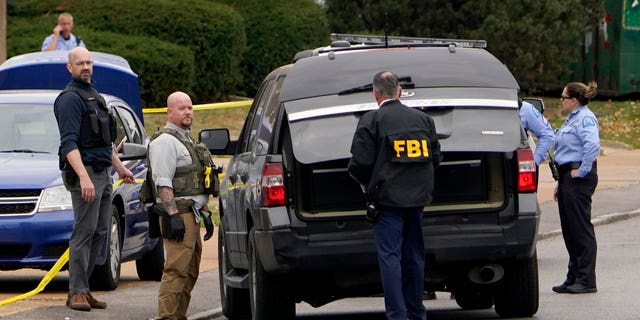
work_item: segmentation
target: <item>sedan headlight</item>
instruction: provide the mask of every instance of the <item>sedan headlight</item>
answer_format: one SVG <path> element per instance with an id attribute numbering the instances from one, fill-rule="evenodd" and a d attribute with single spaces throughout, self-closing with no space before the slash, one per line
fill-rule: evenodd
<path id="1" fill-rule="evenodd" d="M 70 192 L 63 186 L 56 187 L 44 189 L 38 210 L 38 212 L 47 212 L 67 210 L 72 209 L 72 203 L 71 196 Z"/>

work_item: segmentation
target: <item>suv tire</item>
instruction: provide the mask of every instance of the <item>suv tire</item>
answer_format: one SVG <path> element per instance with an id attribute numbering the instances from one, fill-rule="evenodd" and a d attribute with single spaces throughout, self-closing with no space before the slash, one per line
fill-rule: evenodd
<path id="1" fill-rule="evenodd" d="M 493 292 L 486 289 L 474 288 L 470 287 L 465 287 L 461 290 L 455 290 L 455 298 L 456 302 L 462 309 L 466 310 L 487 309 L 492 307 L 494 302 L 493 297 Z"/>
<path id="2" fill-rule="evenodd" d="M 220 293 L 223 314 L 230 319 L 244 319 L 250 316 L 251 307 L 249 304 L 249 289 L 236 288 L 226 285 L 224 280 L 226 275 L 232 267 L 228 259 L 224 233 L 223 219 L 221 219 L 218 229 L 218 262 Z"/>
<path id="3" fill-rule="evenodd" d="M 136 269 L 139 279 L 145 281 L 161 281 L 164 265 L 165 260 L 165 256 L 162 237 L 160 237 L 152 250 L 146 253 L 140 258 L 136 260 Z"/>
<path id="4" fill-rule="evenodd" d="M 295 319 L 295 303 L 287 293 L 287 286 L 282 276 L 267 273 L 264 269 L 259 257 L 255 249 L 256 245 L 254 229 L 251 229 L 249 237 L 249 255 L 250 297 L 251 304 L 252 320 L 269 320 L 273 319 L 284 320 Z"/>
<path id="5" fill-rule="evenodd" d="M 495 311 L 502 317 L 510 318 L 513 317 L 529 317 L 533 315 L 537 312 L 539 303 L 538 294 L 538 276 L 537 253 L 534 253 L 531 257 L 520 260 L 515 260 L 505 265 L 505 275 L 503 279 L 499 284 L 495 296 Z"/>

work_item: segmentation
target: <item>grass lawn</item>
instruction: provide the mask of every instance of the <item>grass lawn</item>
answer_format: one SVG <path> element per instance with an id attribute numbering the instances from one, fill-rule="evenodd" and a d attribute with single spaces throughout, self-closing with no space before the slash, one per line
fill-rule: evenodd
<path id="1" fill-rule="evenodd" d="M 591 101 L 588 106 L 595 114 L 599 122 L 600 138 L 602 140 L 618 141 L 624 143 L 634 150 L 640 148 L 640 101 L 626 100 L 628 101 L 617 101 L 607 100 L 605 101 Z M 567 115 L 561 115 L 561 102 L 559 98 L 543 98 L 545 105 L 545 115 L 551 123 L 554 129 L 559 128 L 565 119 Z"/>

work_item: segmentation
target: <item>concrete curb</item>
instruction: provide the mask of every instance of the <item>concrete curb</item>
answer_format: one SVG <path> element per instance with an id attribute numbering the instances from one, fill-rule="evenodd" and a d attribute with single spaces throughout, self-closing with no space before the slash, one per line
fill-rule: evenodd
<path id="1" fill-rule="evenodd" d="M 197 314 L 192 315 L 188 317 L 188 320 L 209 320 L 217 318 L 222 316 L 222 307 L 218 307 L 210 310 L 201 312 Z"/>
<path id="2" fill-rule="evenodd" d="M 632 218 L 640 215 L 640 208 L 632 211 L 626 212 L 619 212 L 601 215 L 594 218 L 591 221 L 594 226 L 598 226 L 615 222 Z M 548 232 L 538 234 L 538 241 L 543 240 L 563 234 L 560 229 L 556 229 Z"/>

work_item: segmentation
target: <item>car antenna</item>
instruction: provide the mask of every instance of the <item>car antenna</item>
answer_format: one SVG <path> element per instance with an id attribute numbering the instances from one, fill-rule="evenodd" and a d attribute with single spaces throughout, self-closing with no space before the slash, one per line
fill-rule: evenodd
<path id="1" fill-rule="evenodd" d="M 385 26 L 384 31 L 385 29 L 385 48 L 388 48 L 388 14 L 389 13 L 385 12 Z"/>

